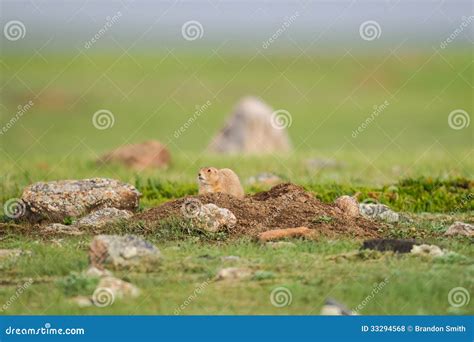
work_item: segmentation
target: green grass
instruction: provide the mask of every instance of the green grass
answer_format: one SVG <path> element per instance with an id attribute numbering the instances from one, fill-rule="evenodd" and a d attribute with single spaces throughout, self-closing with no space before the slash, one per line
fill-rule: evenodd
<path id="1" fill-rule="evenodd" d="M 180 314 L 318 314 L 326 297 L 333 297 L 354 309 L 370 294 L 375 285 L 388 277 L 387 285 L 362 309 L 361 314 L 474 314 L 473 302 L 456 310 L 446 299 L 451 288 L 462 286 L 474 295 L 473 248 L 470 239 L 445 238 L 441 235 L 455 219 L 473 223 L 474 203 L 472 194 L 474 167 L 472 126 L 459 130 L 450 129 L 446 118 L 453 109 L 463 109 L 472 115 L 472 67 L 470 51 L 443 51 L 438 54 L 408 51 L 389 56 L 360 55 L 295 57 L 286 55 L 263 56 L 225 55 L 220 57 L 192 54 L 121 56 L 111 55 L 45 55 L 46 61 L 36 55 L 2 55 L 0 66 L 0 129 L 14 116 L 18 106 L 32 100 L 35 105 L 0 138 L 0 203 L 21 195 L 24 187 L 37 181 L 99 177 L 115 178 L 135 185 L 142 194 L 140 210 L 196 192 L 195 174 L 201 166 L 231 167 L 240 175 L 248 194 L 267 188 L 246 184 L 248 178 L 262 172 L 271 172 L 286 180 L 303 186 L 323 201 L 330 202 L 340 195 L 360 193 L 360 199 L 373 198 L 404 214 L 407 219 L 389 229 L 388 237 L 414 238 L 436 244 L 456 253 L 440 259 L 429 259 L 406 255 L 371 253 L 355 259 L 333 258 L 338 254 L 356 251 L 362 242 L 342 237 L 337 240 L 297 241 L 294 248 L 270 249 L 247 239 L 228 240 L 225 234 L 199 234 L 172 220 L 162 223 L 160 229 L 145 232 L 127 225 L 109 227 L 112 233 L 139 232 L 159 247 L 165 257 L 161 266 L 150 273 L 117 272 L 116 276 L 131 282 L 143 291 L 138 299 L 119 300 L 109 307 L 79 308 L 68 299 L 75 294 L 89 295 L 95 284 L 79 274 L 88 267 L 87 249 L 92 236 L 45 238 L 35 233 L 36 228 L 17 227 L 4 217 L 0 221 L 0 248 L 18 248 L 32 252 L 14 260 L 0 261 L 0 308 L 11 299 L 17 288 L 31 278 L 34 283 L 1 314 L 173 314 L 202 283 L 209 282 L 201 292 Z M 293 119 L 289 132 L 296 151 L 288 155 L 277 154 L 264 157 L 223 157 L 204 154 L 204 149 L 238 99 L 247 94 L 260 96 L 275 108 L 289 110 Z M 146 139 L 158 139 L 168 144 L 174 160 L 167 170 L 134 172 L 116 165 L 101 166 L 94 163 L 97 156 L 124 143 L 138 142 Z M 253 278 L 234 283 L 214 282 L 216 271 L 225 266 L 249 267 L 256 272 Z M 92 125 L 92 115 L 101 108 L 114 112 L 115 125 L 101 132 Z M 272 306 L 269 293 L 278 286 L 288 287 L 292 294 L 292 304 L 282 308 Z M 196 106 L 209 100 L 213 103 L 178 139 L 172 134 L 192 116 Z M 373 106 L 387 101 L 391 104 L 355 139 L 351 134 L 373 112 Z M 318 170 L 307 167 L 307 160 L 313 158 L 335 159 L 341 167 Z M 236 262 L 222 261 L 221 256 L 240 255 Z"/>

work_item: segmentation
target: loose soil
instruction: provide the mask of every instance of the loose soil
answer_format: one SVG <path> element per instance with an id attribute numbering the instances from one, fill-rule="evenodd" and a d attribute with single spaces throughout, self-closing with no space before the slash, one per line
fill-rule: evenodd
<path id="1" fill-rule="evenodd" d="M 371 221 L 361 217 L 349 217 L 333 204 L 323 203 L 301 187 L 290 183 L 277 185 L 268 191 L 258 193 L 254 195 L 248 195 L 242 200 L 226 194 L 218 193 L 194 196 L 189 196 L 168 202 L 158 207 L 152 208 L 133 217 L 147 225 L 156 227 L 159 222 L 166 219 L 183 217 L 181 209 L 185 203 L 191 199 L 198 200 L 203 204 L 213 203 L 220 207 L 229 209 L 237 218 L 237 224 L 233 227 L 228 229 L 228 234 L 236 236 L 255 236 L 259 233 L 274 229 L 305 226 L 315 230 L 315 234 L 332 238 L 343 235 L 364 238 L 374 238 L 380 236 L 385 227 L 382 223 Z"/>

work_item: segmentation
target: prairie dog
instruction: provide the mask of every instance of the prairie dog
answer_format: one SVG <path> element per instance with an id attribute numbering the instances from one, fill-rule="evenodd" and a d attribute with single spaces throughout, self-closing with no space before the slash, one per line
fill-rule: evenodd
<path id="1" fill-rule="evenodd" d="M 244 197 L 244 191 L 241 185 L 239 178 L 235 172 L 230 169 L 219 169 L 212 167 L 206 167 L 199 170 L 197 179 L 199 187 L 199 194 L 214 193 L 218 192 L 225 193 L 232 195 L 240 199 Z"/>

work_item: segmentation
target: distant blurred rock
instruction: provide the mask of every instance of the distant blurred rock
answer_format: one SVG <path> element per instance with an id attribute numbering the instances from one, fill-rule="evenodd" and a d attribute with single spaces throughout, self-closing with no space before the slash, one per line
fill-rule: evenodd
<path id="1" fill-rule="evenodd" d="M 100 157 L 98 162 L 105 163 L 120 163 L 126 166 L 139 171 L 148 168 L 166 168 L 170 164 L 171 156 L 167 147 L 158 141 L 154 140 L 150 140 L 142 143 L 133 144 L 122 146 Z"/>
<path id="2" fill-rule="evenodd" d="M 11 258 L 15 258 L 20 256 L 24 254 L 30 254 L 32 253 L 28 251 L 26 252 L 20 249 L 0 249 L 0 260 Z"/>
<path id="3" fill-rule="evenodd" d="M 338 161 L 333 159 L 316 158 L 313 158 L 306 160 L 306 165 L 309 170 L 319 170 L 333 168 L 335 169 L 344 167 L 342 163 Z"/>
<path id="4" fill-rule="evenodd" d="M 99 235 L 94 237 L 91 243 L 89 253 L 90 264 L 101 270 L 108 266 L 115 269 L 137 269 L 146 271 L 154 269 L 161 259 L 161 254 L 157 247 L 149 242 L 132 235 L 119 236 L 117 235 Z"/>
<path id="5" fill-rule="evenodd" d="M 217 277 L 216 275 L 217 280 L 239 280 L 249 278 L 252 276 L 252 272 L 250 269 L 244 268 L 231 267 L 229 268 L 224 268 L 218 271 Z"/>
<path id="6" fill-rule="evenodd" d="M 467 236 L 471 237 L 474 236 L 474 225 L 469 224 L 457 221 L 455 223 L 451 225 L 445 233 L 446 236 L 451 236 L 456 235 Z"/>
<path id="7" fill-rule="evenodd" d="M 247 184 L 251 185 L 260 184 L 274 186 L 284 181 L 279 177 L 273 174 L 269 173 L 261 173 L 251 177 L 247 180 Z"/>
<path id="8" fill-rule="evenodd" d="M 261 100 L 254 97 L 245 97 L 236 106 L 224 126 L 211 142 L 208 148 L 212 152 L 230 154 L 264 154 L 276 152 L 279 153 L 289 152 L 291 149 L 290 141 L 287 133 L 286 128 L 272 122 L 273 109 Z"/>
<path id="9" fill-rule="evenodd" d="M 359 208 L 359 204 L 355 198 L 351 196 L 345 195 L 336 199 L 335 202 L 336 206 L 340 209 L 347 215 L 351 217 L 357 217 L 360 215 Z"/>
<path id="10" fill-rule="evenodd" d="M 49 234 L 55 234 L 74 235 L 82 235 L 83 233 L 74 225 L 66 225 L 58 223 L 52 223 L 42 227 L 41 231 L 44 233 Z"/>
<path id="11" fill-rule="evenodd" d="M 96 305 L 100 302 L 105 305 L 103 298 L 101 302 L 100 293 L 102 290 L 106 296 L 106 290 L 109 290 L 113 297 L 112 301 L 117 298 L 121 299 L 125 297 L 136 297 L 140 294 L 140 290 L 137 287 L 130 283 L 114 277 L 103 277 L 100 281 L 94 294 L 92 298 L 95 305 Z"/>
<path id="12" fill-rule="evenodd" d="M 92 211 L 107 207 L 134 211 L 138 207 L 140 194 L 133 186 L 113 179 L 101 178 L 92 178 L 94 179 L 72 180 L 66 180 L 47 182 L 41 182 L 35 183 L 27 187 L 23 192 L 21 200 L 25 207 L 25 213 L 22 217 L 34 222 L 42 221 L 57 222 L 63 222 L 65 218 L 78 217 L 85 215 Z"/>
<path id="13" fill-rule="evenodd" d="M 324 306 L 322 307 L 320 315 L 332 316 L 339 315 L 357 315 L 357 313 L 355 313 L 350 310 L 344 305 L 331 298 L 327 298 L 325 302 Z"/>
<path id="14" fill-rule="evenodd" d="M 435 245 L 422 244 L 420 245 L 415 245 L 412 247 L 411 254 L 419 255 L 423 256 L 440 257 L 445 255 L 445 252 L 439 247 Z"/>
<path id="15" fill-rule="evenodd" d="M 130 211 L 113 208 L 104 208 L 93 212 L 83 217 L 77 221 L 74 225 L 77 226 L 86 226 L 91 227 L 98 228 L 102 227 L 108 223 L 119 220 L 123 219 L 127 219 L 133 216 L 133 215 Z"/>

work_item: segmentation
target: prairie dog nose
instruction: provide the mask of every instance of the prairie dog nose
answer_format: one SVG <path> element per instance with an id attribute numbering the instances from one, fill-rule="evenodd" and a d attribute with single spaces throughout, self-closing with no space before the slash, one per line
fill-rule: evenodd
<path id="1" fill-rule="evenodd" d="M 200 178 L 202 176 L 200 172 L 198 175 Z"/>

